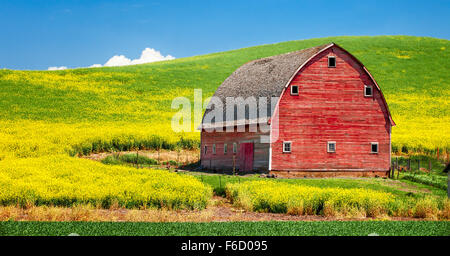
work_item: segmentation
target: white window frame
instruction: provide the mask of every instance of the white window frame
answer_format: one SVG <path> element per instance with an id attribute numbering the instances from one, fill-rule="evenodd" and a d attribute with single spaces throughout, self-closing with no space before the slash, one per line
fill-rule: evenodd
<path id="1" fill-rule="evenodd" d="M 227 145 L 228 144 L 224 143 L 224 154 L 227 154 Z"/>
<path id="2" fill-rule="evenodd" d="M 373 97 L 373 86 L 369 85 L 365 85 L 364 88 L 364 96 L 367 97 Z M 369 88 L 371 89 L 371 95 L 366 94 L 366 89 Z"/>
<path id="3" fill-rule="evenodd" d="M 336 56 L 328 56 L 328 61 L 327 65 L 328 63 L 328 68 L 336 68 L 337 66 L 337 60 Z M 330 66 L 330 59 L 334 59 L 335 60 L 334 63 L 335 65 L 334 66 Z"/>
<path id="4" fill-rule="evenodd" d="M 371 154 L 378 154 L 379 152 L 379 143 L 377 142 L 371 142 L 371 146 L 370 150 Z M 377 146 L 377 150 L 375 153 L 373 150 L 373 145 L 376 145 Z"/>
<path id="5" fill-rule="evenodd" d="M 336 151 L 337 143 L 334 141 L 328 141 L 327 144 L 327 152 L 330 153 L 336 153 Z M 334 144 L 334 151 L 331 151 L 330 149 L 330 145 L 333 144 Z"/>
<path id="6" fill-rule="evenodd" d="M 233 153 L 236 154 L 237 152 L 237 143 L 233 143 Z"/>
<path id="7" fill-rule="evenodd" d="M 291 95 L 299 95 L 299 86 L 297 85 L 291 85 L 291 89 L 290 92 L 291 90 Z M 293 87 L 297 87 L 297 93 L 294 93 L 293 91 Z"/>
<path id="8" fill-rule="evenodd" d="M 292 151 L 292 142 L 290 141 L 283 141 L 283 153 L 291 153 Z M 289 151 L 287 151 L 285 147 L 288 143 L 289 145 Z"/>
<path id="9" fill-rule="evenodd" d="M 212 149 L 213 156 L 214 155 L 216 155 L 216 144 L 213 144 Z"/>

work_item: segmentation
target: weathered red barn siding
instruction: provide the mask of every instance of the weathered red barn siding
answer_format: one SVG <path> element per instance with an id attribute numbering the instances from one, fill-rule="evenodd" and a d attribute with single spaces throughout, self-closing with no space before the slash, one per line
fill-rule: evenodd
<path id="1" fill-rule="evenodd" d="M 241 169 L 239 156 L 240 154 L 240 143 L 253 143 L 253 170 L 257 170 L 264 171 L 268 170 L 270 143 L 261 143 L 261 136 L 269 136 L 269 132 L 248 132 L 248 126 L 245 132 L 207 132 L 203 130 L 201 134 L 201 164 L 203 168 L 211 169 L 224 170 L 228 171 L 233 169 L 233 155 L 235 156 L 235 169 Z M 233 147 L 233 143 L 237 143 L 237 153 L 233 154 Z M 216 154 L 214 155 L 212 149 L 214 143 L 216 146 Z M 224 144 L 227 143 L 227 153 L 224 155 Z M 204 148 L 207 145 L 207 152 L 205 155 Z"/>
<path id="2" fill-rule="evenodd" d="M 299 71 L 283 94 L 278 105 L 279 121 L 279 127 L 272 126 L 272 133 L 278 132 L 279 140 L 271 144 L 271 170 L 308 171 L 312 170 L 341 171 L 355 171 L 359 170 L 368 171 L 388 171 L 390 167 L 390 123 L 389 114 L 380 92 L 361 65 L 347 53 L 334 46 L 316 56 Z M 283 153 L 282 149 L 283 141 L 292 141 L 292 153 Z M 364 97 L 364 85 L 373 85 L 373 97 Z M 336 153 L 327 153 L 327 141 L 336 141 Z M 328 56 L 336 56 L 336 68 L 328 68 Z M 294 96 L 289 93 L 291 85 L 299 85 L 299 96 Z M 379 154 L 371 153 L 371 142 L 379 142 Z"/>

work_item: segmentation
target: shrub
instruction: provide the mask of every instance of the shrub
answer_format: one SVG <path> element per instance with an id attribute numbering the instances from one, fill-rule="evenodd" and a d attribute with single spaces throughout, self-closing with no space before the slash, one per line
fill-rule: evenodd
<path id="1" fill-rule="evenodd" d="M 108 156 L 101 161 L 102 163 L 107 164 L 113 165 L 124 164 L 136 164 L 136 162 L 141 165 L 143 164 L 148 165 L 157 165 L 158 161 L 154 159 L 152 159 L 142 155 L 137 156 L 137 154 L 129 153 L 131 154 L 119 155 L 120 156 L 112 155 Z"/>
<path id="2" fill-rule="evenodd" d="M 139 164 L 155 165 L 158 164 L 157 160 L 146 157 L 146 156 L 134 154 L 125 154 L 125 155 L 118 156 L 120 160 L 125 162 L 128 163 L 133 163 L 133 164 L 137 162 Z"/>

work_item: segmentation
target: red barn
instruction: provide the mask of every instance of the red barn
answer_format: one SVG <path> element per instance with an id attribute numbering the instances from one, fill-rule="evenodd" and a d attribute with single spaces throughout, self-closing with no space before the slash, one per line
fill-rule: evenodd
<path id="1" fill-rule="evenodd" d="M 280 176 L 299 177 L 312 176 L 316 177 L 335 176 L 387 176 L 390 169 L 391 145 L 391 127 L 396 125 L 392 119 L 386 102 L 379 86 L 369 72 L 360 61 L 340 46 L 333 43 L 303 50 L 252 61 L 243 65 L 224 81 L 215 93 L 203 117 L 201 128 L 201 165 L 205 169 L 273 172 Z M 254 111 L 254 101 L 248 99 L 252 98 L 257 99 L 266 99 L 266 106 L 258 101 L 258 110 Z M 238 97 L 244 101 L 226 101 Z M 225 114 L 229 109 L 233 114 Z M 239 115 L 239 109 L 245 111 Z M 223 116 L 216 114 L 223 112 Z M 262 111 L 267 106 L 267 111 Z"/>

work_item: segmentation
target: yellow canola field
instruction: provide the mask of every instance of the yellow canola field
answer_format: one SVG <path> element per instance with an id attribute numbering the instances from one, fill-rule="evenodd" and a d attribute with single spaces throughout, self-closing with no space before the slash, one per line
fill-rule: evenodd
<path id="1" fill-rule="evenodd" d="M 0 205 L 43 205 L 70 206 L 78 204 L 89 204 L 99 207 L 107 208 L 113 205 L 120 207 L 134 208 L 143 207 L 161 207 L 173 209 L 204 209 L 212 195 L 212 189 L 191 176 L 179 175 L 162 170 L 137 169 L 129 167 L 104 165 L 90 160 L 80 159 L 62 155 L 54 155 L 36 158 L 16 159 L 6 159 L 0 162 Z"/>
<path id="2" fill-rule="evenodd" d="M 264 181 L 250 181 L 250 182 L 227 184 L 226 191 L 227 197 L 231 199 L 234 204 L 245 208 L 248 210 L 279 213 L 287 213 L 299 215 L 335 215 L 339 213 L 350 214 L 357 212 L 367 216 L 376 216 L 382 213 L 387 213 L 390 205 L 395 199 L 393 195 L 389 193 L 376 191 L 367 189 L 361 189 L 323 188 L 289 184 L 284 182 Z"/>
<path id="3" fill-rule="evenodd" d="M 17 158 L 36 157 L 57 154 L 66 154 L 71 155 L 82 154 L 86 155 L 95 152 L 123 150 L 132 150 L 138 148 L 150 148 L 155 149 L 161 146 L 166 149 L 173 149 L 181 140 L 195 148 L 198 137 L 197 133 L 174 134 L 171 129 L 170 124 L 166 125 L 162 124 L 158 126 L 146 123 L 98 123 L 94 122 L 90 123 L 85 122 L 73 124 L 59 123 L 49 123 L 42 121 L 21 120 L 20 122 L 14 121 L 0 121 L 0 159 L 11 158 Z"/>

